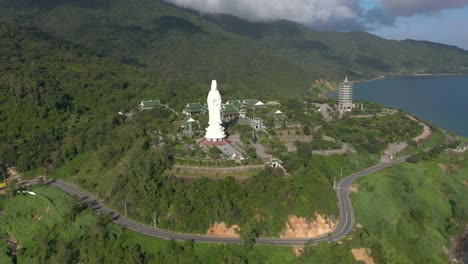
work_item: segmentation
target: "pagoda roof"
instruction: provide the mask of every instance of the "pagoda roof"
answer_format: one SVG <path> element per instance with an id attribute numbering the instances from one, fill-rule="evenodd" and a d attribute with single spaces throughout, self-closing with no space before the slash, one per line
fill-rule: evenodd
<path id="1" fill-rule="evenodd" d="M 348 77 L 346 76 L 344 81 L 341 83 L 346 84 L 352 84 L 352 82 L 348 81 Z"/>

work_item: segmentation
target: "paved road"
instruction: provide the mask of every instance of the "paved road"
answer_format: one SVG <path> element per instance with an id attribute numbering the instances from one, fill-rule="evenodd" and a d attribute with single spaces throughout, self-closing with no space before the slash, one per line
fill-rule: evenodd
<path id="1" fill-rule="evenodd" d="M 349 194 L 349 190 L 353 181 L 361 177 L 392 166 L 405 162 L 408 156 L 406 156 L 387 163 L 374 166 L 343 178 L 336 186 L 337 193 L 340 211 L 340 218 L 336 229 L 330 234 L 320 237 L 311 239 L 309 238 L 292 239 L 288 238 L 256 238 L 256 244 L 265 245 L 301 246 L 310 241 L 314 242 L 335 241 L 342 239 L 353 229 L 355 221 L 354 214 Z M 93 208 L 97 211 L 111 216 L 113 222 L 136 232 L 146 235 L 163 239 L 172 239 L 181 241 L 192 240 L 196 242 L 215 243 L 242 243 L 242 240 L 238 238 L 220 237 L 216 237 L 204 235 L 183 233 L 168 231 L 151 227 L 134 221 L 105 206 L 89 193 L 79 188 L 75 185 L 71 183 L 58 180 L 53 180 L 47 183 L 62 190 L 71 195 L 76 196 L 83 202 L 90 202 Z M 38 182 L 32 181 L 23 185 L 32 185 Z"/>

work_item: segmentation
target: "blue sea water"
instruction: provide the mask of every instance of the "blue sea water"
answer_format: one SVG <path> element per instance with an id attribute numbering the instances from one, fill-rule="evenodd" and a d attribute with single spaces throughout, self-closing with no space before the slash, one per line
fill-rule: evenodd
<path id="1" fill-rule="evenodd" d="M 454 132 L 468 138 L 468 76 L 429 76 L 427 77 L 401 77 L 384 79 L 354 84 L 354 99 L 357 100 L 376 102 L 389 107 L 402 109 L 436 125 L 448 131 Z"/>

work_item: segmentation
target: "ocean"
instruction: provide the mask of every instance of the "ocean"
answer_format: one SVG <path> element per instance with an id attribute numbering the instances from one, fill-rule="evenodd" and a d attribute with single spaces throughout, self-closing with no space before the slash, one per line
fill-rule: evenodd
<path id="1" fill-rule="evenodd" d="M 468 138 L 468 76 L 429 76 L 421 77 L 403 77 L 382 79 L 368 82 L 354 83 L 354 100 L 359 100 L 375 102 L 393 108 L 402 109 L 436 125 L 448 131 L 454 132 Z"/>

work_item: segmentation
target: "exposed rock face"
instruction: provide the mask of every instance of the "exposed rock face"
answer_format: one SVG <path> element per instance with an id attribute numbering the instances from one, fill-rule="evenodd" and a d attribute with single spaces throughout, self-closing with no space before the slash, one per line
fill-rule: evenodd
<path id="1" fill-rule="evenodd" d="M 240 236 L 240 229 L 238 225 L 232 225 L 231 227 L 227 227 L 225 223 L 224 222 L 220 222 L 220 223 L 215 222 L 207 231 L 207 235 L 214 236 L 228 237 L 232 237 L 239 238 Z"/>
<path id="2" fill-rule="evenodd" d="M 286 228 L 279 237 L 284 238 L 310 238 L 319 237 L 329 233 L 336 228 L 336 223 L 332 221 L 330 222 L 319 214 L 316 214 L 316 220 L 312 219 L 308 220 L 308 219 L 302 217 L 298 217 L 293 215 L 289 216 L 288 221 L 286 224 Z"/>

